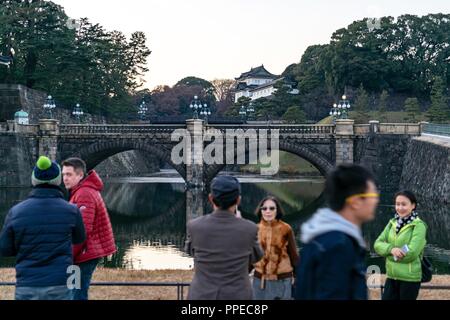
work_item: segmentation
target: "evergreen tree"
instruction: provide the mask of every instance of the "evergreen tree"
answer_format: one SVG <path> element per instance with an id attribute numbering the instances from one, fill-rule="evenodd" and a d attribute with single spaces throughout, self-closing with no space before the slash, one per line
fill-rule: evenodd
<path id="1" fill-rule="evenodd" d="M 51 1 L 37 0 L 20 1 L 16 0 L 2 0 L 0 8 L 0 53 L 11 47 L 16 53 L 11 68 L 0 68 L 0 82 L 20 84 L 49 93 L 56 99 L 58 106 L 72 109 L 75 103 L 80 103 L 85 111 L 99 114 L 120 116 L 130 112 L 134 112 L 133 99 L 134 92 L 143 85 L 142 76 L 148 71 L 146 65 L 150 51 L 147 47 L 144 32 L 134 32 L 129 40 L 119 31 L 108 32 L 100 25 L 90 23 L 86 18 L 76 23 L 71 23 L 63 8 Z"/>
<path id="2" fill-rule="evenodd" d="M 380 93 L 378 111 L 379 121 L 384 122 L 388 121 L 387 120 L 387 102 L 389 98 L 389 95 L 387 91 L 385 90 L 383 90 L 381 94 Z"/>
<path id="3" fill-rule="evenodd" d="M 407 120 L 414 123 L 418 122 L 418 121 L 420 114 L 420 106 L 417 98 L 407 98 L 405 101 L 404 105 L 404 109 L 407 114 Z"/>
<path id="4" fill-rule="evenodd" d="M 355 123 L 367 123 L 369 119 L 368 107 L 369 99 L 368 95 L 364 88 L 362 84 L 358 88 L 357 92 L 357 96 L 354 105 L 354 110 L 356 113 Z"/>
<path id="5" fill-rule="evenodd" d="M 247 108 L 252 100 L 248 97 L 243 96 L 239 98 L 236 103 L 233 104 L 225 113 L 226 116 L 231 116 L 235 117 L 239 116 L 239 113 L 243 105 L 246 109 Z M 255 108 L 255 112 L 256 110 L 258 108 Z"/>
<path id="6" fill-rule="evenodd" d="M 444 82 L 441 77 L 436 78 L 432 88 L 431 95 L 431 105 L 428 111 L 427 115 L 430 121 L 431 122 L 440 123 L 449 122 L 450 118 L 450 113 L 449 108 L 447 102 L 447 97 L 445 93 L 446 89 Z"/>
<path id="7" fill-rule="evenodd" d="M 306 120 L 306 116 L 303 110 L 298 106 L 292 106 L 287 109 L 287 110 L 282 117 L 283 120 L 289 123 L 304 123 Z"/>

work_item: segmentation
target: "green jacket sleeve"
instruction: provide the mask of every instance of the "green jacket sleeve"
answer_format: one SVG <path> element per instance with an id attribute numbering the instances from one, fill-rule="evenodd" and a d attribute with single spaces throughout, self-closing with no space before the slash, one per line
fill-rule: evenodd
<path id="1" fill-rule="evenodd" d="M 394 247 L 394 245 L 389 243 L 388 241 L 388 237 L 391 227 L 391 222 L 389 221 L 387 225 L 383 231 L 379 236 L 375 242 L 374 247 L 375 251 L 381 256 L 383 257 L 387 257 L 391 255 L 391 251 Z"/>
<path id="2" fill-rule="evenodd" d="M 415 227 L 414 225 L 413 233 L 410 241 L 408 245 L 409 249 L 409 251 L 406 255 L 401 261 L 403 263 L 409 263 L 417 259 L 423 251 L 426 244 L 426 225 L 423 223 L 418 223 Z"/>

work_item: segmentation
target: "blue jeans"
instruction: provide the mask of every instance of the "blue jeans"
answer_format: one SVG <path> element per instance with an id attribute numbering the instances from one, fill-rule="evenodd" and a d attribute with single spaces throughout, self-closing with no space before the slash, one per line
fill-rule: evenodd
<path id="1" fill-rule="evenodd" d="M 71 300 L 72 296 L 70 291 L 65 284 L 64 286 L 35 287 L 16 287 L 15 294 L 15 300 Z"/>
<path id="2" fill-rule="evenodd" d="M 81 275 L 80 284 L 80 289 L 74 289 L 72 290 L 73 300 L 88 300 L 88 292 L 90 285 L 92 276 L 99 261 L 99 259 L 92 259 L 94 260 L 87 261 L 82 263 L 78 265 L 80 268 L 80 277 Z"/>
<path id="3" fill-rule="evenodd" d="M 292 278 L 290 278 L 279 280 L 265 280 L 265 287 L 261 290 L 261 279 L 254 277 L 253 280 L 253 286 L 254 300 L 292 300 Z"/>

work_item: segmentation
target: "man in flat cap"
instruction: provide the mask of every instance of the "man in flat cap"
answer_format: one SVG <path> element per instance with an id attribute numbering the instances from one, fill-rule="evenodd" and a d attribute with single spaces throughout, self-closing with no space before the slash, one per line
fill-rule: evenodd
<path id="1" fill-rule="evenodd" d="M 236 218 L 237 207 L 241 201 L 239 181 L 235 178 L 230 176 L 219 176 L 212 181 L 209 199 L 214 209 L 212 213 L 190 221 L 187 226 L 186 251 L 194 257 L 194 276 L 189 291 L 188 300 L 253 300 L 252 288 L 249 277 L 249 267 L 260 260 L 263 256 L 263 252 L 258 242 L 256 224 L 248 220 Z"/>

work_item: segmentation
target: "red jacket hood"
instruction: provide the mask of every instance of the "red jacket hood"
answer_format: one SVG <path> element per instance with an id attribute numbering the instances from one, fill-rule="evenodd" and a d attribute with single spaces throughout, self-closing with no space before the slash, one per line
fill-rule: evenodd
<path id="1" fill-rule="evenodd" d="M 103 190 L 104 185 L 101 179 L 97 173 L 96 174 L 95 170 L 91 170 L 87 175 L 86 178 L 81 181 L 76 187 L 71 190 L 71 194 L 73 194 L 78 190 L 83 187 L 89 187 L 94 189 L 100 192 Z"/>

